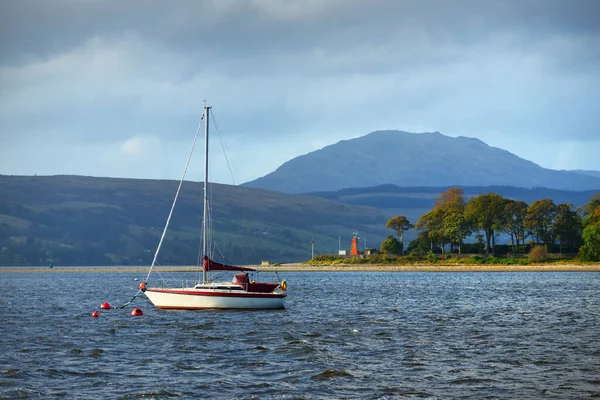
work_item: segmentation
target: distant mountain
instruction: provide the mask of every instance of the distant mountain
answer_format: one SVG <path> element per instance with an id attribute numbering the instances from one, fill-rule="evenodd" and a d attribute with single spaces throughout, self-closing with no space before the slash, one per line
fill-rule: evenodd
<path id="1" fill-rule="evenodd" d="M 432 209 L 436 198 L 451 187 L 400 187 L 393 185 L 383 185 L 374 187 L 342 189 L 335 191 L 309 193 L 309 195 L 347 204 L 368 206 L 378 208 L 389 214 L 399 214 L 404 215 L 414 222 L 424 213 Z M 469 186 L 462 187 L 466 199 L 482 194 L 492 192 L 514 200 L 520 200 L 530 204 L 534 201 L 546 198 L 552 199 L 556 204 L 569 203 L 579 207 L 589 202 L 596 193 L 600 192 L 600 190 L 582 191 L 572 191 L 542 188 L 524 188 L 504 186 Z"/>
<path id="2" fill-rule="evenodd" d="M 600 171 L 592 170 L 571 170 L 571 172 L 574 172 L 590 176 L 596 177 L 600 177 Z"/>
<path id="3" fill-rule="evenodd" d="M 168 214 L 178 182 L 170 180 L 155 180 L 100 178 L 77 176 L 0 176 L 0 265 L 150 265 Z M 305 261 L 310 258 L 313 238 L 316 254 L 337 253 L 340 236 L 343 248 L 349 248 L 353 231 L 358 231 L 367 236 L 376 248 L 388 234 L 385 224 L 389 216 L 375 208 L 345 204 L 315 197 L 284 194 L 277 192 L 211 183 L 212 227 L 217 260 L 251 265 L 266 259 L 275 262 Z M 158 260 L 161 265 L 193 265 L 197 262 L 201 219 L 201 183 L 185 181 Z"/>
<path id="4" fill-rule="evenodd" d="M 303 193 L 390 184 L 401 186 L 488 186 L 495 185 L 531 188 L 538 187 L 572 190 L 591 190 L 600 189 L 600 177 L 579 172 L 561 171 L 546 169 L 504 150 L 489 146 L 478 139 L 463 137 L 451 138 L 438 132 L 417 134 L 399 131 L 376 131 L 362 137 L 344 141 L 290 160 L 268 175 L 245 184 L 243 186 L 275 190 L 288 193 Z"/>

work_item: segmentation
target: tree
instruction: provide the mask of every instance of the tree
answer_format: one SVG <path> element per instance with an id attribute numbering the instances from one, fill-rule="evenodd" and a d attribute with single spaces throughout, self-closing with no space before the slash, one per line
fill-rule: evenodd
<path id="1" fill-rule="evenodd" d="M 446 191 L 440 194 L 436 200 L 434 204 L 434 208 L 444 209 L 445 210 L 453 208 L 463 208 L 465 203 L 464 198 L 464 190 L 461 188 L 451 188 Z"/>
<path id="2" fill-rule="evenodd" d="M 468 222 L 464 216 L 465 207 L 466 203 L 464 197 L 464 192 L 462 188 L 451 188 L 439 195 L 435 202 L 433 211 L 439 215 L 442 221 L 441 231 L 441 235 L 444 239 L 449 241 L 451 246 L 451 251 L 454 244 L 456 244 L 460 254 L 461 250 L 462 240 L 469 235 L 471 230 Z"/>
<path id="3" fill-rule="evenodd" d="M 433 251 L 434 244 L 439 243 L 442 253 L 445 251 L 445 244 L 450 243 L 450 251 L 456 243 L 460 254 L 463 239 L 470 234 L 471 228 L 464 215 L 465 206 L 464 193 L 461 188 L 451 188 L 440 194 L 436 200 L 432 211 L 422 216 L 414 227 L 426 234 L 430 242 L 431 251 Z"/>
<path id="4" fill-rule="evenodd" d="M 495 244 L 494 233 L 497 228 L 502 225 L 504 210 L 506 199 L 499 195 L 492 193 L 478 195 L 470 199 L 467 203 L 465 209 L 465 217 L 472 225 L 476 229 L 480 229 L 484 231 L 486 238 L 486 254 L 490 254 L 490 248 L 493 254 Z"/>
<path id="5" fill-rule="evenodd" d="M 536 243 L 544 243 L 547 250 L 547 244 L 553 242 L 552 224 L 556 213 L 557 208 L 554 202 L 550 199 L 543 199 L 532 202 L 527 211 L 527 215 L 525 219 L 525 227 L 530 230 L 530 231 L 536 239 Z"/>
<path id="6" fill-rule="evenodd" d="M 579 252 L 579 256 L 584 260 L 589 261 L 600 261 L 600 224 L 593 224 L 585 227 L 583 231 L 582 237 L 584 244 L 580 248 Z"/>
<path id="7" fill-rule="evenodd" d="M 417 253 L 421 254 L 430 251 L 430 242 L 426 232 L 423 231 L 418 233 L 416 238 L 409 243 L 407 250 L 409 254 Z"/>
<path id="8" fill-rule="evenodd" d="M 582 220 L 579 214 L 575 210 L 573 204 L 559 204 L 556 208 L 556 212 L 551 228 L 555 236 L 559 241 L 560 246 L 559 248 L 561 253 L 562 253 L 563 244 L 571 247 L 575 246 L 579 241 L 582 225 Z"/>
<path id="9" fill-rule="evenodd" d="M 594 213 L 594 212 L 600 205 L 600 192 L 595 194 L 594 194 L 591 199 L 587 204 L 583 206 L 583 211 L 584 215 L 588 216 Z"/>
<path id="10" fill-rule="evenodd" d="M 413 228 L 413 226 L 405 216 L 397 216 L 388 220 L 386 224 L 386 228 L 394 230 L 396 234 L 401 247 L 401 252 L 403 251 L 404 247 L 403 239 L 403 235 L 404 231 L 408 230 Z"/>
<path id="11" fill-rule="evenodd" d="M 415 225 L 415 228 L 421 231 L 426 235 L 429 240 L 430 246 L 430 251 L 433 252 L 434 250 L 434 245 L 439 243 L 443 253 L 444 246 L 443 225 L 443 215 L 438 210 L 434 210 L 421 216 Z"/>
<path id="12" fill-rule="evenodd" d="M 485 241 L 484 240 L 484 235 L 481 235 L 479 232 L 475 237 L 479 246 L 478 252 L 481 253 L 483 252 L 484 248 Z"/>
<path id="13" fill-rule="evenodd" d="M 402 247 L 400 242 L 394 237 L 390 235 L 387 239 L 382 242 L 380 248 L 380 252 L 383 254 L 401 255 L 402 253 Z"/>
<path id="14" fill-rule="evenodd" d="M 525 218 L 527 214 L 528 205 L 523 201 L 518 201 L 510 199 L 506 199 L 504 209 L 504 217 L 500 228 L 505 232 L 511 236 L 511 244 L 515 253 L 518 252 L 519 246 L 526 238 L 524 224 Z"/>
<path id="15" fill-rule="evenodd" d="M 598 207 L 596 207 L 594 211 L 588 216 L 587 224 L 600 224 L 600 206 Z"/>
<path id="16" fill-rule="evenodd" d="M 461 254 L 462 240 L 468 235 L 470 230 L 470 226 L 464 216 L 464 212 L 450 212 L 445 215 L 443 226 L 444 232 L 444 236 L 447 237 L 451 244 L 451 251 L 453 243 L 457 244 L 458 249 L 458 253 Z"/>
<path id="17" fill-rule="evenodd" d="M 583 243 L 579 250 L 579 257 L 584 260 L 591 261 L 600 261 L 600 193 L 596 193 L 592 198 L 583 208 L 584 215 L 583 224 L 583 231 L 582 235 Z"/>

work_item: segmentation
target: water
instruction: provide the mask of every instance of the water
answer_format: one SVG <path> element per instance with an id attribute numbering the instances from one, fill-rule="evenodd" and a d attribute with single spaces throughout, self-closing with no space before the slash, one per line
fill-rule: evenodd
<path id="1" fill-rule="evenodd" d="M 137 290 L 139 273 L 68 272 L 64 273 L 6 273 L 0 273 L 0 398 L 218 398 L 263 399 L 366 398 L 370 399 L 421 398 L 555 398 L 559 399 L 600 398 L 600 273 L 287 273 L 282 276 L 290 284 L 286 310 L 245 312 L 219 311 L 158 311 L 141 295 L 125 310 L 101 310 L 99 319 L 90 316 L 104 300 L 117 307 L 130 299 Z M 144 317 L 129 316 L 132 306 L 143 308 Z"/>

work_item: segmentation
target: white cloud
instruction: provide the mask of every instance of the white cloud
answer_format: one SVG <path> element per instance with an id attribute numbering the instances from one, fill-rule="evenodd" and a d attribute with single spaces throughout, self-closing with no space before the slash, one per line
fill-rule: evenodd
<path id="1" fill-rule="evenodd" d="M 122 154 L 130 156 L 148 155 L 148 152 L 154 152 L 158 148 L 159 142 L 156 138 L 150 137 L 141 136 L 137 136 L 132 138 L 125 141 L 121 147 Z"/>

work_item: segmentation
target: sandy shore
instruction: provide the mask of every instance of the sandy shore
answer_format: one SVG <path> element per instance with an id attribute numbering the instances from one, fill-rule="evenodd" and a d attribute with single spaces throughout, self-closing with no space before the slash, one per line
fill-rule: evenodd
<path id="1" fill-rule="evenodd" d="M 295 264 L 284 264 L 277 266 L 249 266 L 259 271 L 268 272 L 346 272 L 600 272 L 600 263 L 594 264 L 548 264 L 520 266 L 490 265 L 370 265 L 321 265 Z M 147 266 L 125 267 L 56 267 L 52 268 L 46 267 L 0 267 L 0 272 L 39 272 L 50 273 L 73 272 L 109 272 L 113 273 L 128 272 L 138 272 L 142 274 L 149 272 Z M 172 266 L 174 267 L 160 267 L 159 271 L 180 272 L 186 272 L 197 271 L 196 267 Z"/>

